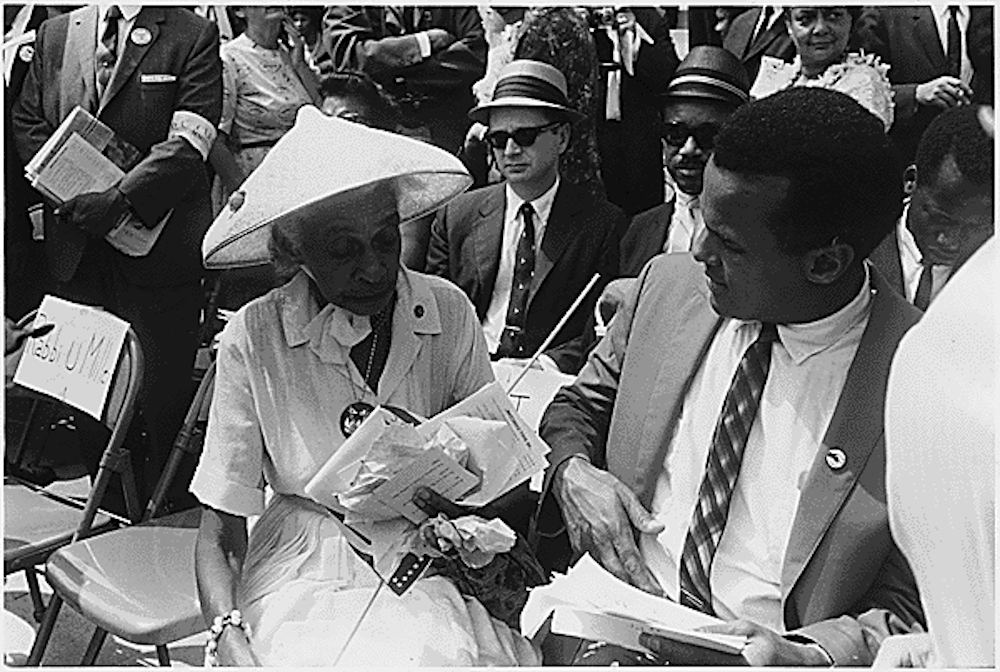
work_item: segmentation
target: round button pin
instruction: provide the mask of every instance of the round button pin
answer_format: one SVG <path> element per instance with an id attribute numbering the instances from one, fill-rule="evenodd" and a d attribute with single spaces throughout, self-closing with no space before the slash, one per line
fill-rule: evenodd
<path id="1" fill-rule="evenodd" d="M 139 46 L 143 46 L 149 44 L 152 40 L 152 34 L 147 28 L 139 27 L 132 31 L 130 36 L 133 43 Z"/>
<path id="2" fill-rule="evenodd" d="M 828 466 L 833 470 L 840 470 L 846 465 L 847 459 L 846 455 L 843 450 L 836 448 L 830 448 L 827 452 L 825 459 Z"/>
<path id="3" fill-rule="evenodd" d="M 33 45 L 23 45 L 18 51 L 18 56 L 22 61 L 26 63 L 30 63 L 34 55 L 34 49 Z"/>
<path id="4" fill-rule="evenodd" d="M 419 318 L 418 319 L 423 317 L 425 311 L 422 305 L 418 305 L 414 307 L 414 311 L 415 317 Z"/>

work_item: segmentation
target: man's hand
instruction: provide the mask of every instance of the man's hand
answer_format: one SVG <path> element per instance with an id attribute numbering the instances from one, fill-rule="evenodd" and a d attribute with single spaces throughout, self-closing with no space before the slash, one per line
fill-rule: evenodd
<path id="1" fill-rule="evenodd" d="M 933 106 L 944 109 L 971 103 L 972 90 L 958 78 L 945 75 L 916 86 L 915 96 L 919 104 L 926 106 Z"/>
<path id="2" fill-rule="evenodd" d="M 554 477 L 553 490 L 560 506 L 572 546 L 576 551 L 587 552 L 606 569 L 619 578 L 651 594 L 662 596 L 663 591 L 642 560 L 634 539 L 634 530 L 649 534 L 657 534 L 664 529 L 641 504 L 635 494 L 611 474 L 595 467 L 584 459 L 570 458 L 560 466 Z"/>
<path id="3" fill-rule="evenodd" d="M 598 304 L 600 312 L 605 324 L 609 323 L 616 312 L 623 306 L 632 290 L 637 280 L 636 278 L 618 278 L 608 283 L 605 287 L 599 299 Z"/>
<path id="4" fill-rule="evenodd" d="M 880 646 L 878 653 L 873 663 L 874 668 L 919 668 L 929 667 L 933 647 L 929 633 L 912 633 L 892 636 L 885 639 Z"/>
<path id="5" fill-rule="evenodd" d="M 100 239 L 105 237 L 118 223 L 121 217 L 127 212 L 130 207 L 124 195 L 116 185 L 103 192 L 81 194 L 60 206 L 54 212 L 55 216 L 76 226 L 88 234 Z"/>
<path id="6" fill-rule="evenodd" d="M 305 62 L 304 47 L 305 49 L 305 40 L 296 26 L 289 16 L 283 22 L 283 28 L 288 39 L 290 55 L 293 65 L 298 66 Z"/>
<path id="7" fill-rule="evenodd" d="M 432 28 L 425 31 L 430 41 L 432 53 L 437 53 L 446 49 L 457 40 L 447 30 L 440 28 Z"/>
<path id="8" fill-rule="evenodd" d="M 743 656 L 751 666 L 785 666 L 789 667 L 808 666 L 821 666 L 828 667 L 832 664 L 824 652 L 818 645 L 796 643 L 765 627 L 747 620 L 737 620 L 722 624 L 700 628 L 702 632 L 731 635 L 744 636 L 748 638 L 748 643 L 743 652 Z"/>

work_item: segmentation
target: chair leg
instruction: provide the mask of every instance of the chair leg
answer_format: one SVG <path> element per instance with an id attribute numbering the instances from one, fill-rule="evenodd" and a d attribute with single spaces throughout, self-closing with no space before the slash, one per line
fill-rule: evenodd
<path id="1" fill-rule="evenodd" d="M 44 617 L 46 608 L 42 597 L 35 567 L 32 566 L 25 569 L 25 574 L 33 607 L 33 617 L 36 622 L 40 624 Z"/>
<path id="2" fill-rule="evenodd" d="M 83 666 L 93 666 L 107 636 L 107 631 L 97 627 L 89 643 L 81 664 Z"/>
<path id="3" fill-rule="evenodd" d="M 163 645 L 158 645 L 156 648 L 158 659 L 160 666 L 170 667 L 171 665 L 169 654 L 167 646 Z"/>
<path id="4" fill-rule="evenodd" d="M 50 600 L 28 657 L 27 666 L 39 666 L 44 653 L 53 631 L 63 600 L 58 594 L 53 594 Z"/>

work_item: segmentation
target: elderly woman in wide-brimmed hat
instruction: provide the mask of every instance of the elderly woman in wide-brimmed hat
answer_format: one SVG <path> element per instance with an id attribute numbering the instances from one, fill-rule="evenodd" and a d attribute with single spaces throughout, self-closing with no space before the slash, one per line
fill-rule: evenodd
<path id="1" fill-rule="evenodd" d="M 287 283 L 241 308 L 229 322 L 219 342 L 216 383 L 203 454 L 190 489 L 204 505 L 196 557 L 197 577 L 204 615 L 215 624 L 214 648 L 220 663 L 239 665 L 331 665 L 342 654 L 342 665 L 415 665 L 538 664 L 539 659 L 526 640 L 441 575 L 418 579 L 402 597 L 382 590 L 361 619 L 379 577 L 347 547 L 336 517 L 308 497 L 304 487 L 375 405 L 396 406 L 425 417 L 433 416 L 493 380 L 484 339 L 472 306 L 461 291 L 446 281 L 412 272 L 399 265 L 401 223 L 433 211 L 467 188 L 471 180 L 456 158 L 425 143 L 326 116 L 313 108 L 303 108 L 294 126 L 244 185 L 244 202 L 231 202 L 207 234 L 202 247 L 208 267 L 225 268 L 274 261 Z M 261 515 L 248 538 L 246 518 Z M 327 159 L 350 150 L 349 162 Z M 265 507 L 265 483 L 275 492 Z"/>

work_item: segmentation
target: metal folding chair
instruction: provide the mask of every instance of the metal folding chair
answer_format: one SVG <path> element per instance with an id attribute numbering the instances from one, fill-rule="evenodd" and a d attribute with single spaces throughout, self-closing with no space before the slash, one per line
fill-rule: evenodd
<path id="1" fill-rule="evenodd" d="M 142 523 L 69 545 L 52 555 L 46 565 L 46 578 L 54 591 L 53 604 L 63 600 L 97 627 L 82 661 L 82 665 L 93 665 L 108 633 L 135 644 L 155 645 L 159 662 L 164 666 L 170 666 L 168 645 L 206 629 L 196 588 L 194 556 L 197 532 L 199 509 L 159 518 L 155 517 L 183 458 L 189 454 L 200 455 L 214 385 L 215 367 L 214 362 L 203 377 L 173 447 L 164 471 L 145 510 Z M 57 615 L 51 605 L 29 655 L 28 665 L 40 662 Z"/>
<path id="2" fill-rule="evenodd" d="M 4 478 L 4 576 L 19 571 L 25 572 L 37 620 L 41 620 L 44 606 L 36 574 L 36 565 L 42 564 L 57 549 L 79 539 L 113 528 L 118 523 L 132 521 L 98 510 L 113 473 L 120 473 L 128 514 L 132 520 L 138 520 L 140 509 L 137 491 L 128 450 L 123 443 L 132 418 L 143 373 L 143 357 L 137 337 L 131 327 L 127 333 L 123 350 L 117 362 L 107 402 L 102 415 L 102 422 L 110 431 L 98 472 L 85 503 L 58 495 L 34 484 L 9 475 Z M 32 404 L 62 404 L 52 397 L 16 385 L 6 390 L 7 397 L 17 396 L 30 399 Z M 7 357 L 5 365 L 15 367 L 23 351 L 23 346 L 20 352 Z M 33 311 L 18 323 L 23 327 L 35 319 Z"/>

